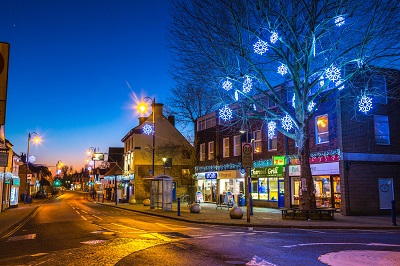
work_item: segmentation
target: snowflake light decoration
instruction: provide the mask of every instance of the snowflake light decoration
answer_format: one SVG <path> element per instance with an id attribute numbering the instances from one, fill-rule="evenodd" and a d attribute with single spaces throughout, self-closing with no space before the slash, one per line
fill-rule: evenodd
<path id="1" fill-rule="evenodd" d="M 254 51 L 254 52 L 260 55 L 264 54 L 268 49 L 268 45 L 267 42 L 261 41 L 263 40 L 259 40 L 253 45 Z"/>
<path id="2" fill-rule="evenodd" d="M 329 68 L 326 71 L 326 78 L 327 78 L 332 81 L 334 82 L 340 79 L 341 78 L 341 74 L 339 69 L 337 67 L 333 66 Z"/>
<path id="3" fill-rule="evenodd" d="M 325 83 L 324 78 L 322 75 L 319 79 L 319 85 L 321 89 L 323 87 Z"/>
<path id="4" fill-rule="evenodd" d="M 359 69 L 363 67 L 364 63 L 365 62 L 361 59 L 357 59 L 357 65 Z"/>
<path id="5" fill-rule="evenodd" d="M 147 134 L 145 135 L 150 135 L 153 131 L 153 127 L 151 125 L 147 124 L 143 126 L 143 133 Z"/>
<path id="6" fill-rule="evenodd" d="M 286 130 L 286 131 L 290 131 L 293 127 L 293 122 L 290 116 L 289 115 L 285 115 L 281 120 L 282 126 L 282 128 Z"/>
<path id="7" fill-rule="evenodd" d="M 226 105 L 220 109 L 219 110 L 219 117 L 225 121 L 227 121 L 231 119 L 232 117 L 232 110 Z"/>
<path id="8" fill-rule="evenodd" d="M 345 18 L 342 16 L 340 16 L 336 18 L 335 21 L 336 26 L 340 27 L 341 26 L 345 23 Z"/>
<path id="9" fill-rule="evenodd" d="M 268 124 L 268 137 L 269 139 L 273 139 L 275 135 L 276 123 L 277 122 L 271 121 Z"/>
<path id="10" fill-rule="evenodd" d="M 240 100 L 239 99 L 239 94 L 237 90 L 236 89 L 234 96 L 236 101 Z"/>
<path id="11" fill-rule="evenodd" d="M 282 64 L 278 67 L 278 69 L 277 73 L 281 74 L 282 76 L 288 73 L 288 69 L 286 65 Z"/>
<path id="12" fill-rule="evenodd" d="M 273 45 L 274 44 L 277 42 L 278 38 L 278 34 L 275 32 L 274 31 L 270 37 L 270 41 Z"/>
<path id="13" fill-rule="evenodd" d="M 246 77 L 245 81 L 243 83 L 243 92 L 246 93 L 250 92 L 250 91 L 252 88 L 252 79 L 248 77 Z"/>
<path id="14" fill-rule="evenodd" d="M 232 89 L 232 84 L 229 80 L 225 80 L 227 81 L 224 81 L 222 85 L 223 89 L 226 89 L 224 90 L 228 91 Z"/>
<path id="15" fill-rule="evenodd" d="M 297 107 L 296 106 L 295 102 L 295 98 L 296 98 L 294 93 L 293 92 L 292 103 L 293 108 Z"/>
<path id="16" fill-rule="evenodd" d="M 372 109 L 372 98 L 365 95 L 363 96 L 362 96 L 358 104 L 359 108 L 359 112 L 360 111 L 366 114 L 367 113 Z"/>
<path id="17" fill-rule="evenodd" d="M 339 90 L 343 90 L 344 88 L 343 80 L 339 79 L 341 80 L 336 81 L 335 85 L 338 89 Z"/>
<path id="18" fill-rule="evenodd" d="M 312 100 L 308 105 L 307 109 L 308 109 L 309 112 L 311 112 L 315 106 L 315 104 Z"/>

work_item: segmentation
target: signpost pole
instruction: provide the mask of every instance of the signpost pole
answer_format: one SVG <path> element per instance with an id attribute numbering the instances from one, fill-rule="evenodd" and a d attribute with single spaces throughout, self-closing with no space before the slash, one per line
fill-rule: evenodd
<path id="1" fill-rule="evenodd" d="M 251 143 L 242 143 L 242 167 L 246 168 L 245 187 L 246 187 L 245 192 L 246 203 L 247 215 L 247 222 L 250 223 L 251 208 L 250 203 L 250 178 L 251 168 L 253 164 L 253 148 Z"/>

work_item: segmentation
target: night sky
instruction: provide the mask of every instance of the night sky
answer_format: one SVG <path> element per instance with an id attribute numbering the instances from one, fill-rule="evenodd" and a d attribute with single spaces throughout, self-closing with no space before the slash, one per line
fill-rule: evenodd
<path id="1" fill-rule="evenodd" d="M 52 170 L 59 160 L 79 171 L 85 165 L 87 156 L 86 152 L 89 147 L 99 148 L 100 152 L 107 152 L 109 147 L 123 147 L 121 140 L 129 130 L 138 124 L 138 114 L 135 108 L 135 94 L 139 100 L 146 96 L 155 97 L 158 103 L 165 100 L 167 92 L 172 85 L 172 80 L 168 73 L 169 55 L 166 45 L 166 28 L 168 23 L 170 3 L 166 0 L 13 0 L 0 0 L 0 42 L 8 42 L 10 47 L 7 103 L 5 129 L 5 137 L 14 145 L 13 149 L 15 153 L 27 152 L 28 132 L 36 132 L 43 140 L 37 147 L 31 142 L 30 154 L 36 155 L 36 163 L 48 165 Z"/>

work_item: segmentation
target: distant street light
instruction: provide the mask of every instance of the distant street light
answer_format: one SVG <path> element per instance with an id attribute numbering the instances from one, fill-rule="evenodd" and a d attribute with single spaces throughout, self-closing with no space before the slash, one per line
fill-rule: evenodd
<path id="1" fill-rule="evenodd" d="M 56 174 L 58 177 L 60 173 L 62 168 L 64 165 L 64 163 L 60 160 L 58 160 L 56 166 Z"/>
<path id="2" fill-rule="evenodd" d="M 165 166 L 167 158 L 163 157 L 162 159 L 164 163 L 163 165 L 164 167 L 164 174 L 165 176 L 165 172 L 166 164 Z"/>
<path id="3" fill-rule="evenodd" d="M 152 133 L 152 174 L 154 177 L 154 171 L 155 143 L 155 99 L 156 98 L 144 97 L 138 107 L 138 108 L 142 113 L 146 111 L 147 109 L 147 105 L 146 107 L 145 101 L 151 101 L 152 109 L 152 119 L 153 127 L 151 131 L 150 131 L 148 127 L 145 126 L 143 127 L 144 133 L 148 134 Z"/>
<path id="4" fill-rule="evenodd" d="M 31 132 L 29 133 L 28 134 L 28 142 L 26 158 L 26 182 L 24 194 L 24 202 L 26 205 L 27 201 L 27 197 L 28 179 L 28 174 L 29 164 L 30 158 L 29 160 L 30 152 L 30 143 L 33 137 L 33 142 L 36 144 L 38 144 L 41 140 L 37 133 L 35 132 Z"/>

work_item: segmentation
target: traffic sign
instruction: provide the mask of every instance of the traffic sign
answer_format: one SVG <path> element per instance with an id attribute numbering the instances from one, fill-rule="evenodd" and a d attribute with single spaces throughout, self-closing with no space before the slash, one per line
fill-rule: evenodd
<path id="1" fill-rule="evenodd" d="M 253 167 L 253 147 L 251 143 L 242 143 L 242 166 L 245 167 Z"/>

